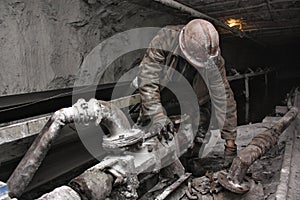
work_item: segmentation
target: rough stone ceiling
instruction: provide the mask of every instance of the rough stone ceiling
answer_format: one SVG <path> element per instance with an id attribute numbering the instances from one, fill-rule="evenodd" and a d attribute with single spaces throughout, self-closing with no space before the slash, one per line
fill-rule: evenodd
<path id="1" fill-rule="evenodd" d="M 273 30 L 276 32 L 281 32 L 281 30 L 285 30 L 296 31 L 299 33 L 300 29 L 300 0 L 232 0 L 227 1 L 219 0 L 180 0 L 178 1 L 189 6 L 210 16 L 218 19 L 224 22 L 230 18 L 237 19 L 241 19 L 243 23 L 243 30 L 247 32 L 264 31 L 269 31 Z"/>
<path id="2" fill-rule="evenodd" d="M 300 0 L 226 0 L 228 1 L 220 0 L 176 0 L 179 2 L 218 20 L 224 22 L 230 19 L 239 19 L 242 23 L 242 30 L 248 35 L 253 38 L 265 42 L 271 43 L 280 38 L 284 40 L 299 39 L 300 31 Z M 225 37 L 231 37 L 227 31 L 221 31 Z M 175 14 L 186 16 L 188 16 L 176 10 Z M 147 0 L 151 2 L 155 0 Z M 159 6 L 164 10 L 163 6 Z"/>

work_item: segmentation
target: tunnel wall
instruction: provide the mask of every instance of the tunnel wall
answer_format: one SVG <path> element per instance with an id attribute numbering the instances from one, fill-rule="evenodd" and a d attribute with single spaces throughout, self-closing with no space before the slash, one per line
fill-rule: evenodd
<path id="1" fill-rule="evenodd" d="M 183 19 L 164 13 L 124 1 L 114 0 L 44 0 L 0 0 L 0 7 L 0 94 L 5 95 L 23 93 L 68 87 L 72 86 L 84 57 L 100 42 L 116 33 L 138 27 L 155 26 L 160 27 L 169 24 L 182 23 Z M 118 69 L 110 76 L 106 76 L 104 82 L 111 82 L 121 73 L 137 63 L 137 61 L 142 55 L 143 51 L 139 51 L 131 54 L 123 59 L 119 59 L 116 63 L 123 67 Z"/>

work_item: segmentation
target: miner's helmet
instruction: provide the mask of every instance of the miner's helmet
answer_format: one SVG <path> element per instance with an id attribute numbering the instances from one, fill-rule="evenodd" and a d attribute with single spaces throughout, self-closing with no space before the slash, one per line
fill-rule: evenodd
<path id="1" fill-rule="evenodd" d="M 201 19 L 195 19 L 191 21 L 185 26 L 184 26 L 180 33 L 179 38 L 179 45 L 181 50 L 187 61 L 195 67 L 205 67 L 205 63 L 212 57 L 218 56 L 219 50 L 219 36 L 217 31 L 213 25 L 209 22 L 205 20 Z"/>

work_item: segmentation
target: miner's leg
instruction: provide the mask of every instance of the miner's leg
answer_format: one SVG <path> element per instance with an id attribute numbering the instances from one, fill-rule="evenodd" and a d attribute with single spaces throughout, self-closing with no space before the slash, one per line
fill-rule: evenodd
<path id="1" fill-rule="evenodd" d="M 196 120 L 199 120 L 199 125 L 196 131 L 197 131 L 196 133 L 194 147 L 191 151 L 192 158 L 193 157 L 199 157 L 199 152 L 201 147 L 204 142 L 206 134 L 208 130 L 210 124 L 211 112 L 211 103 L 209 102 L 206 103 L 200 106 L 200 118 Z"/>

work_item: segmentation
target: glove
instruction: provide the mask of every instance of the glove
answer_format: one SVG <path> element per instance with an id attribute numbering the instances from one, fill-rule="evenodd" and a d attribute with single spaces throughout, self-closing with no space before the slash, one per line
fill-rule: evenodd
<path id="1" fill-rule="evenodd" d="M 162 114 L 158 116 L 154 116 L 152 120 L 153 120 L 151 125 L 149 129 L 149 132 L 151 136 L 157 135 L 158 139 L 161 140 L 163 136 L 166 140 L 172 139 L 169 133 L 174 134 L 174 127 L 173 123 L 166 115 Z"/>
<path id="2" fill-rule="evenodd" d="M 237 155 L 237 148 L 236 144 L 235 147 L 233 147 L 227 146 L 225 143 L 224 156 L 224 168 L 226 168 L 230 167 L 233 161 L 233 160 Z"/>

